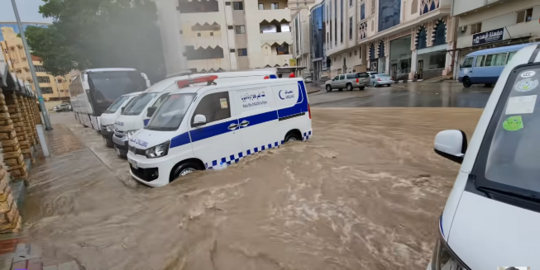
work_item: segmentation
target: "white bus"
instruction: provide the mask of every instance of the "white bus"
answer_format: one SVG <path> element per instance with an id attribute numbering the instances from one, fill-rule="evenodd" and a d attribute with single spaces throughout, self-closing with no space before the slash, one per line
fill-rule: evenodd
<path id="1" fill-rule="evenodd" d="M 132 68 L 99 68 L 97 69 L 89 69 L 84 71 L 72 81 L 69 88 L 72 107 L 75 117 L 83 126 L 88 127 L 90 126 L 97 131 L 100 131 L 100 115 L 119 97 L 125 94 L 144 90 L 150 86 L 150 82 L 145 74 L 138 71 Z"/>

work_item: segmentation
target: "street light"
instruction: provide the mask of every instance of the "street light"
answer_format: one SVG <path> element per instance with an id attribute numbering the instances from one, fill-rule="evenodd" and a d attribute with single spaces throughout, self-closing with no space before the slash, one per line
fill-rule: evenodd
<path id="1" fill-rule="evenodd" d="M 42 113 L 45 125 L 45 130 L 52 130 L 52 126 L 51 126 L 49 117 L 48 116 L 46 106 L 45 106 L 42 94 L 32 61 L 31 55 L 28 48 L 29 48 L 25 37 L 24 29 L 22 25 L 16 4 L 16 0 L 11 0 L 14 12 L 25 51 L 26 56 L 29 66 L 33 81 L 38 98 Z"/>

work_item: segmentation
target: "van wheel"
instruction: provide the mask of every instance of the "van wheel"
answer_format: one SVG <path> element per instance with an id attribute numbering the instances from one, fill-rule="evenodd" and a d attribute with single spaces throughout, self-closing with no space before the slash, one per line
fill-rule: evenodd
<path id="1" fill-rule="evenodd" d="M 464 79 L 463 77 L 463 85 L 466 89 L 467 88 L 471 87 L 472 83 L 469 77 L 465 77 Z"/>
<path id="2" fill-rule="evenodd" d="M 299 131 L 290 131 L 290 132 L 286 134 L 284 142 L 295 141 L 301 141 L 302 139 L 302 137 Z"/>
<path id="3" fill-rule="evenodd" d="M 176 180 L 178 178 L 184 176 L 197 170 L 197 166 L 194 164 L 187 162 L 188 163 L 184 163 L 176 167 L 171 174 L 170 178 L 170 182 L 172 182 Z"/>
<path id="4" fill-rule="evenodd" d="M 352 91 L 353 89 L 352 84 L 348 84 L 347 83 L 346 88 L 348 91 Z"/>
<path id="5" fill-rule="evenodd" d="M 326 90 L 327 92 L 331 92 L 332 90 L 332 89 L 331 85 L 326 85 Z"/>

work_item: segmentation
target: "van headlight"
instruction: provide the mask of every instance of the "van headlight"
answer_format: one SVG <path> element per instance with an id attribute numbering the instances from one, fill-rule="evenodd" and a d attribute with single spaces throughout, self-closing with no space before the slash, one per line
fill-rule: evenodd
<path id="1" fill-rule="evenodd" d="M 126 133 L 127 139 L 129 140 L 137 130 L 128 130 Z"/>
<path id="2" fill-rule="evenodd" d="M 436 242 L 433 253 L 431 263 L 431 270 L 447 270 L 451 269 L 454 270 L 470 270 L 470 268 L 466 267 L 464 263 L 457 256 L 447 245 L 443 237 L 439 233 L 439 237 Z"/>
<path id="3" fill-rule="evenodd" d="M 114 132 L 114 124 L 109 124 L 111 125 L 106 125 L 106 130 L 109 132 Z"/>
<path id="4" fill-rule="evenodd" d="M 170 141 L 167 141 L 167 142 L 157 145 L 146 150 L 145 154 L 147 158 L 156 158 L 166 156 L 168 153 L 169 148 L 170 144 Z"/>

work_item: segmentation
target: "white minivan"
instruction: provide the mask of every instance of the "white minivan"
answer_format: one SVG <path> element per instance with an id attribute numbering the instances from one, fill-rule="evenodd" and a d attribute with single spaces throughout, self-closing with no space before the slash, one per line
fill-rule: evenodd
<path id="1" fill-rule="evenodd" d="M 148 107 L 158 107 L 167 96 L 168 92 L 173 91 L 177 89 L 174 83 L 179 80 L 184 80 L 188 79 L 214 75 L 220 75 L 214 83 L 248 80 L 277 78 L 276 74 L 271 70 L 254 70 L 252 71 L 230 72 L 226 72 L 210 74 L 198 74 L 179 76 L 174 76 L 161 81 L 147 89 L 129 104 L 116 120 L 113 138 L 114 146 L 119 156 L 126 157 L 128 150 L 128 141 L 133 133 L 147 125 L 150 118 L 147 114 Z M 207 83 L 204 81 L 203 85 Z"/>
<path id="2" fill-rule="evenodd" d="M 439 234 L 428 270 L 453 269 L 497 269 L 504 266 L 529 267 L 533 269 L 540 269 L 540 236 L 539 232 L 540 216 L 540 104 L 537 99 L 540 92 L 540 45 L 535 44 L 519 50 L 505 67 L 493 90 L 468 146 L 465 132 L 458 130 L 445 130 L 436 135 L 434 147 L 437 153 L 461 164 L 456 180 L 439 221 Z"/>
<path id="3" fill-rule="evenodd" d="M 179 177 L 196 170 L 222 168 L 252 154 L 279 146 L 285 142 L 293 140 L 308 140 L 312 134 L 311 114 L 304 82 L 300 77 L 289 79 L 243 81 L 232 83 L 220 83 L 203 86 L 194 86 L 185 81 L 178 81 L 176 90 L 171 92 L 155 112 L 148 125 L 134 134 L 129 142 L 128 160 L 130 164 L 131 174 L 138 181 L 153 187 L 163 186 Z M 215 75 L 204 78 L 210 81 L 216 80 Z"/>
<path id="4" fill-rule="evenodd" d="M 113 147 L 114 145 L 112 139 L 114 132 L 114 127 L 115 121 L 122 111 L 129 103 L 132 100 L 137 96 L 143 92 L 135 92 L 127 94 L 121 96 L 114 101 L 100 117 L 101 131 L 102 136 L 108 147 Z"/>

